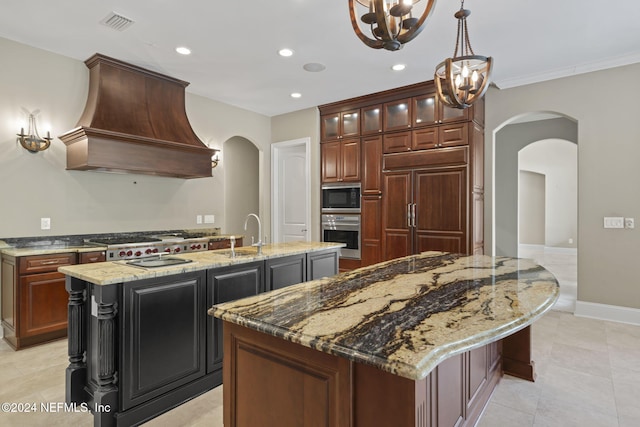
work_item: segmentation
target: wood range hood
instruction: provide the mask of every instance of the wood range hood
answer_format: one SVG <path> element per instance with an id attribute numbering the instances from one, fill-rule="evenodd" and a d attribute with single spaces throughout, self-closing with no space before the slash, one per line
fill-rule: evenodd
<path id="1" fill-rule="evenodd" d="M 88 170 L 155 175 L 183 178 L 199 178 L 212 176 L 211 158 L 217 150 L 208 148 L 196 135 L 190 125 L 185 111 L 185 88 L 189 83 L 132 65 L 100 54 L 95 54 L 84 62 L 90 70 L 89 92 L 84 111 L 75 128 L 58 137 L 67 145 L 67 170 Z"/>

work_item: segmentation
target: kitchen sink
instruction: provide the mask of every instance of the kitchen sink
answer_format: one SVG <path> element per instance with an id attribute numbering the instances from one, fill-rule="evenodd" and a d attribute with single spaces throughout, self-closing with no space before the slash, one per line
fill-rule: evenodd
<path id="1" fill-rule="evenodd" d="M 223 253 L 227 256 L 233 258 L 247 257 L 252 256 L 257 256 L 257 249 L 255 248 L 239 248 L 235 249 L 235 255 L 233 254 L 231 250 L 227 250 Z"/>
<path id="2" fill-rule="evenodd" d="M 128 261 L 126 264 L 145 268 L 154 268 L 171 266 L 183 264 L 192 262 L 192 260 L 173 257 L 162 256 L 158 257 L 153 257 Z"/>

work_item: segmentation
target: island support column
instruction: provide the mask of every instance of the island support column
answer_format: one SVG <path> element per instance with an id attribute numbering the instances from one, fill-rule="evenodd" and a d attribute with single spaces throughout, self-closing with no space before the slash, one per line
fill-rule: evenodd
<path id="1" fill-rule="evenodd" d="M 86 282 L 67 275 L 65 288 L 69 294 L 68 307 L 68 349 L 69 365 L 66 369 L 66 403 L 81 403 L 87 400 L 85 389 L 87 365 L 85 360 L 86 344 Z"/>
<path id="2" fill-rule="evenodd" d="M 503 372 L 510 375 L 530 381 L 534 382 L 536 377 L 535 370 L 535 364 L 531 357 L 531 327 L 527 326 L 519 331 L 503 339 Z"/>

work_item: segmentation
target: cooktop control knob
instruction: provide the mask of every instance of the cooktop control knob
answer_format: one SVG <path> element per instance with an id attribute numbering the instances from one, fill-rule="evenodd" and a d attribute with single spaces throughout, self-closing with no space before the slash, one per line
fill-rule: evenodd
<path id="1" fill-rule="evenodd" d="M 157 253 L 158 252 L 158 248 L 153 248 L 152 253 Z"/>
<path id="2" fill-rule="evenodd" d="M 149 255 L 150 254 L 153 252 L 151 248 L 145 250 L 145 254 Z"/>
<path id="3" fill-rule="evenodd" d="M 170 248 L 166 248 L 165 247 L 164 252 L 169 253 L 171 252 L 171 249 Z"/>
<path id="4" fill-rule="evenodd" d="M 123 250 L 122 250 L 118 253 L 119 257 L 124 257 L 126 254 L 127 253 Z"/>
<path id="5" fill-rule="evenodd" d="M 176 253 L 180 252 L 181 250 L 181 248 L 180 247 L 176 247 L 174 251 Z"/>
<path id="6" fill-rule="evenodd" d="M 136 251 L 135 254 L 136 257 L 138 257 L 142 255 L 142 252 L 140 251 Z"/>
<path id="7" fill-rule="evenodd" d="M 126 253 L 126 256 L 131 256 L 133 254 L 132 250 L 128 250 Z"/>

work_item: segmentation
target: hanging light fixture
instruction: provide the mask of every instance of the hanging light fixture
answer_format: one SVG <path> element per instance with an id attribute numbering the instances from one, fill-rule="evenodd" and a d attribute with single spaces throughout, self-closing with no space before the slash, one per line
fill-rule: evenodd
<path id="1" fill-rule="evenodd" d="M 52 139 L 48 130 L 46 138 L 40 137 L 37 129 L 35 116 L 39 111 L 38 109 L 32 113 L 28 113 L 28 133 L 24 134 L 24 128 L 21 128 L 21 132 L 17 134 L 18 138 L 17 139 L 23 147 L 31 153 L 35 153 L 46 150 L 50 145 Z"/>
<path id="2" fill-rule="evenodd" d="M 461 9 L 454 14 L 458 22 L 457 36 L 455 50 L 452 58 L 447 58 L 436 67 L 434 78 L 439 99 L 448 106 L 461 109 L 467 108 L 483 96 L 489 85 L 492 63 L 492 58 L 474 54 L 469 38 L 466 18 L 471 14 L 469 10 L 464 9 L 464 0 L 461 0 Z"/>
<path id="3" fill-rule="evenodd" d="M 401 49 L 404 44 L 410 41 L 420 33 L 435 4 L 435 0 L 349 0 L 350 15 L 353 28 L 357 35 L 367 46 L 377 49 L 382 48 L 393 51 Z M 360 16 L 360 21 L 365 24 L 362 28 L 357 18 L 357 9 L 364 13 Z M 421 13 L 418 13 L 422 5 L 424 8 Z M 365 32 L 371 33 L 367 36 Z"/>

